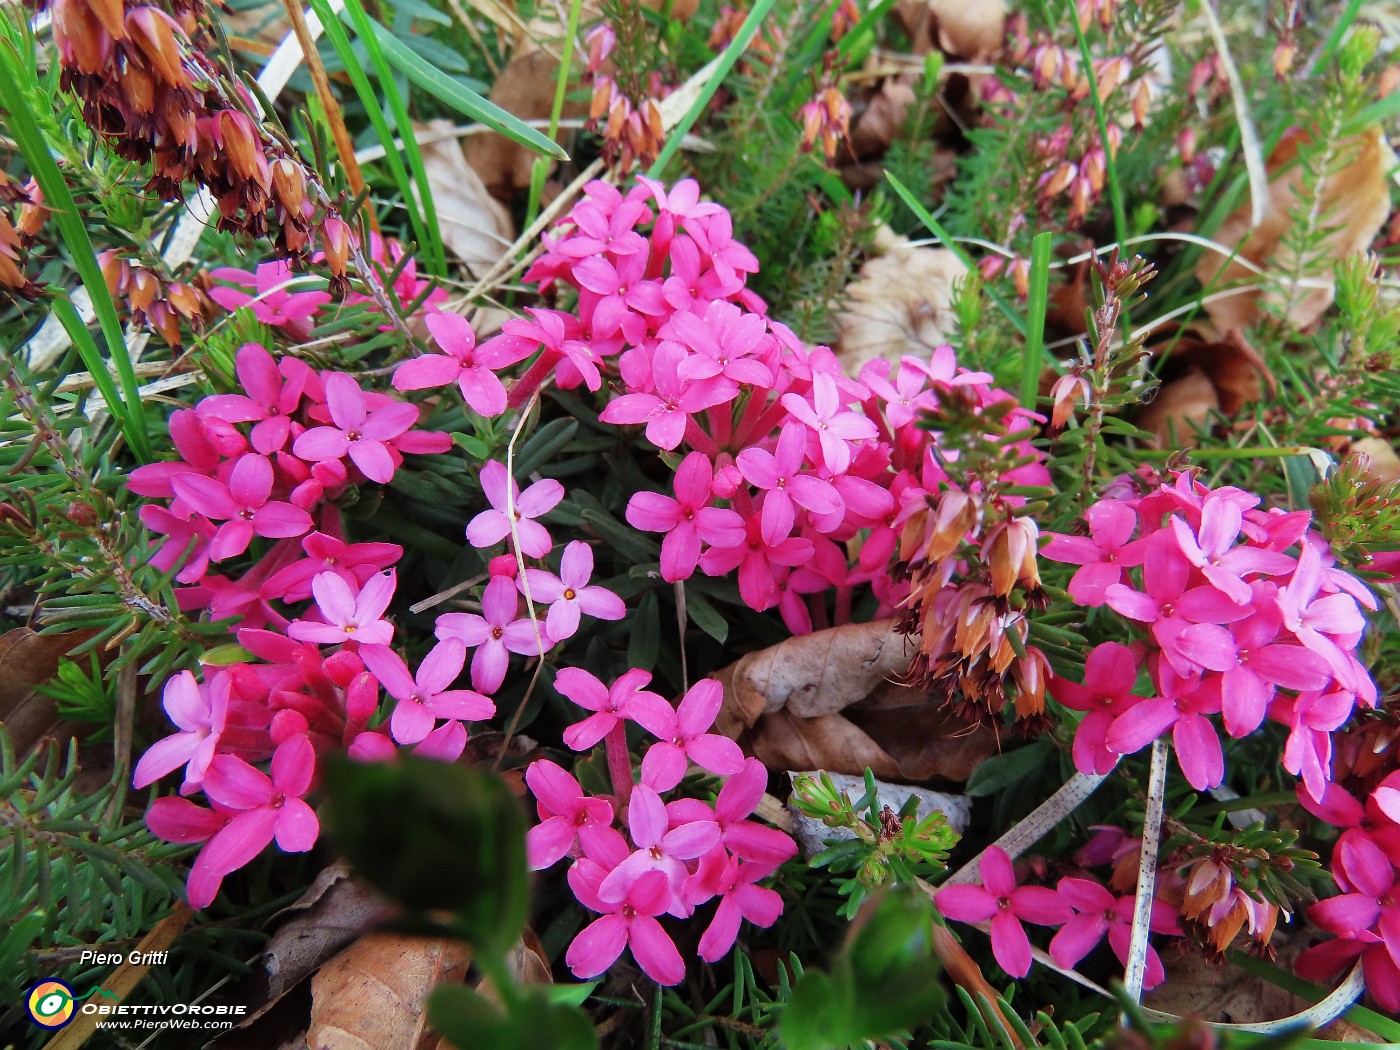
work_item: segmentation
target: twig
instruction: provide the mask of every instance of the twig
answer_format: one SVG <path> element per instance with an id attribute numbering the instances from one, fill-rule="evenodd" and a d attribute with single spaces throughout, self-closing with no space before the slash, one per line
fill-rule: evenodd
<path id="1" fill-rule="evenodd" d="M 1141 1002 L 1150 936 L 1150 925 L 1158 868 L 1157 856 L 1161 841 L 1168 759 L 1168 745 L 1164 737 L 1160 737 L 1153 742 L 1131 937 L 1125 971 L 1125 990 L 1135 1004 Z"/>

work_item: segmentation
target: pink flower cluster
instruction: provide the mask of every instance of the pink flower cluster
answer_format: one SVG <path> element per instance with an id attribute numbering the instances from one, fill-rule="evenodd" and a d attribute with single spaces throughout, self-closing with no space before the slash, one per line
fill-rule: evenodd
<path id="1" fill-rule="evenodd" d="M 1354 653 L 1366 623 L 1360 607 L 1375 608 L 1375 599 L 1358 579 L 1337 567 L 1325 542 L 1311 527 L 1311 513 L 1259 509 L 1259 497 L 1237 488 L 1208 489 L 1187 471 L 1138 499 L 1102 499 L 1087 513 L 1088 536 L 1054 535 L 1041 552 L 1046 559 L 1079 565 L 1069 585 L 1070 596 L 1084 606 L 1103 606 L 1140 625 L 1146 639 L 1134 646 L 1105 642 L 1090 653 L 1082 686 L 1056 677 L 1050 684 L 1051 695 L 1066 707 L 1086 713 L 1076 732 L 1073 755 L 1080 771 L 1106 773 L 1121 755 L 1133 753 L 1170 731 L 1177 759 L 1189 782 L 1198 790 L 1219 786 L 1226 773 L 1215 715 L 1232 738 L 1248 736 L 1268 718 L 1290 729 L 1283 762 L 1317 796 L 1330 778 L 1331 733 L 1346 722 L 1358 703 L 1374 707 L 1378 690 Z M 1146 664 L 1151 696 L 1137 695 L 1138 668 Z"/>
<path id="2" fill-rule="evenodd" d="M 1072 968 L 1106 937 L 1118 960 L 1126 963 L 1131 935 L 1135 895 L 1115 896 L 1109 889 L 1087 877 L 1062 877 L 1055 888 L 1040 886 L 1019 886 L 1010 858 L 1000 847 L 990 846 L 980 860 L 981 885 L 963 884 L 944 886 L 935 893 L 935 904 L 947 918 L 966 923 L 988 923 L 993 953 L 999 965 L 1012 977 L 1025 977 L 1034 958 L 1024 923 L 1060 927 L 1048 946 L 1051 957 L 1059 967 Z M 1153 932 L 1178 936 L 1182 931 L 1173 908 L 1161 900 L 1154 900 L 1149 925 Z M 1155 950 L 1149 946 L 1144 987 L 1153 988 L 1165 978 L 1163 966 Z"/>
<path id="3" fill-rule="evenodd" d="M 1226 772 L 1217 721 L 1233 739 L 1251 735 L 1268 719 L 1288 729 L 1281 765 L 1298 778 L 1298 799 L 1315 816 L 1344 831 L 1332 854 L 1331 871 L 1342 893 L 1311 908 L 1312 921 L 1339 937 L 1300 956 L 1299 971 L 1323 977 L 1360 958 L 1371 994 L 1387 1009 L 1400 1009 L 1400 910 L 1393 905 L 1400 882 L 1400 772 L 1386 776 L 1363 803 L 1333 780 L 1334 737 L 1359 709 L 1377 706 L 1378 688 L 1355 654 L 1366 624 L 1362 609 L 1376 609 L 1376 599 L 1362 582 L 1338 566 L 1326 541 L 1312 528 L 1312 513 L 1260 509 L 1258 497 L 1235 487 L 1208 489 L 1189 471 L 1137 498 L 1100 500 L 1087 514 L 1087 536 L 1055 535 L 1042 551 L 1045 558 L 1077 565 L 1068 593 L 1081 605 L 1106 608 L 1140 625 L 1145 638 L 1129 646 L 1107 641 L 1089 653 L 1083 685 L 1054 677 L 1050 691 L 1061 705 L 1083 713 L 1072 748 L 1080 771 L 1103 773 L 1168 731 L 1185 778 L 1198 790 L 1219 786 Z M 1139 693 L 1139 669 L 1146 667 L 1145 686 Z"/>
<path id="4" fill-rule="evenodd" d="M 702 201 L 692 179 L 669 188 L 645 178 L 627 195 L 600 181 L 585 188 L 585 197 L 545 240 L 545 251 L 526 275 L 545 291 L 572 298 L 572 310 L 530 309 L 531 319 L 507 322 L 502 333 L 477 347 L 467 324 L 439 317 L 432 332 L 443 352 L 400 365 L 393 381 L 402 390 L 457 383 L 469 406 L 487 416 L 524 403 L 550 375 L 561 388 L 601 389 L 604 372 L 618 377 L 622 391 L 602 411 L 603 422 L 641 427 L 659 449 L 682 452 L 671 493 L 637 492 L 628 507 L 627 521 L 640 529 L 664 534 L 659 570 L 666 581 L 686 580 L 698 569 L 711 577 L 736 572 L 742 599 L 756 611 L 778 607 L 789 629 L 802 634 L 831 621 L 823 594 L 836 589 L 835 621 L 847 619 L 855 587 L 869 583 L 888 609 L 904 595 L 885 571 L 904 521 L 948 480 L 947 460 L 933 454 L 938 435 L 917 425 L 920 415 L 951 394 L 1004 414 L 1014 410 L 1014 400 L 989 386 L 990 376 L 958 368 L 951 347 L 938 348 L 931 360 L 872 361 L 857 380 L 847 377 L 830 349 L 805 346 L 789 329 L 765 315 L 765 304 L 744 285 L 758 261 L 733 238 L 730 216 L 722 207 Z M 1008 484 L 1043 484 L 1049 475 L 1027 439 L 1005 453 L 1028 462 L 1008 472 Z M 538 351 L 539 355 L 507 394 L 496 372 Z"/>
<path id="5" fill-rule="evenodd" d="M 722 703 L 723 688 L 711 678 L 695 684 L 675 706 L 648 689 L 650 674 L 629 670 L 609 686 L 584 669 L 564 668 L 558 672 L 556 689 L 589 714 L 564 732 L 565 744 L 580 752 L 604 741 L 613 783 L 611 797 L 588 796 L 574 777 L 554 762 L 542 758 L 527 768 L 526 781 L 537 800 L 540 821 L 526 836 L 530 866 L 541 869 L 571 856 L 568 883 L 582 905 L 601 916 L 577 935 L 566 954 L 566 963 L 581 980 L 601 974 L 629 947 L 639 966 L 656 982 L 673 986 L 685 977 L 685 961 L 658 920 L 663 914 L 686 920 L 711 899 L 720 901 L 698 945 L 701 958 L 716 962 L 732 949 L 743 919 L 764 927 L 774 924 L 783 907 L 778 893 L 757 885 L 797 851 L 790 836 L 749 819 L 764 792 L 768 773 L 759 761 L 745 758 L 736 743 L 710 731 Z M 676 787 L 692 764 L 724 779 L 713 804 L 694 798 L 661 798 Z M 640 783 L 634 783 L 625 730 L 630 721 L 654 737 L 640 765 Z"/>

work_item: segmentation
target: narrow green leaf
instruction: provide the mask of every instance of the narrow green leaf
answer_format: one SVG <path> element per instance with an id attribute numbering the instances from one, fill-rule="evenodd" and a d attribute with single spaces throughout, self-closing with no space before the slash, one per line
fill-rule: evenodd
<path id="1" fill-rule="evenodd" d="M 1035 410 L 1044 344 L 1044 328 L 1048 303 L 1049 267 L 1052 235 L 1048 230 L 1036 235 L 1032 243 L 1029 281 L 1028 314 L 1021 389 L 1021 403 L 1027 410 Z"/>

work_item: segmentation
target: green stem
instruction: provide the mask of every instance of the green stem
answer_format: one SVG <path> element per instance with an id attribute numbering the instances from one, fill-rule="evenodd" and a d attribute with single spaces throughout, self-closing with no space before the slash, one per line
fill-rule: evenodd
<path id="1" fill-rule="evenodd" d="M 556 81 L 547 137 L 552 141 L 556 139 L 570 76 L 575 41 L 581 16 L 582 0 L 571 0 L 560 66 Z M 529 199 L 524 227 L 528 228 L 538 216 L 544 182 L 548 172 L 550 161 L 544 157 L 537 157 L 532 165 Z"/>

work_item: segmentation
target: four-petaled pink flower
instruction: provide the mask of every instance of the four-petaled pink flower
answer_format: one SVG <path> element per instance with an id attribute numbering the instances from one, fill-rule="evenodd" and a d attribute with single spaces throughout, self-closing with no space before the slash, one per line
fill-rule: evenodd
<path id="1" fill-rule="evenodd" d="M 1047 559 L 1080 566 L 1073 576 L 1067 589 L 1071 597 L 1082 606 L 1104 605 L 1106 589 L 1122 582 L 1124 569 L 1142 564 L 1144 555 L 1144 543 L 1130 540 L 1137 526 L 1137 516 L 1129 506 L 1116 500 L 1103 500 L 1090 507 L 1086 515 L 1091 535 L 1087 537 L 1052 534 L 1050 541 L 1040 552 Z"/>
<path id="2" fill-rule="evenodd" d="M 450 613 L 438 617 L 436 631 L 438 639 L 456 639 L 468 647 L 475 647 L 470 671 L 474 689 L 486 694 L 494 693 L 504 681 L 511 652 L 538 657 L 551 642 L 529 618 L 517 618 L 519 604 L 515 583 L 505 576 L 495 576 L 487 584 L 481 600 L 482 614 Z"/>
<path id="3" fill-rule="evenodd" d="M 164 711 L 181 731 L 151 744 L 134 769 L 133 784 L 136 788 L 144 788 L 182 765 L 186 767 L 183 787 L 186 791 L 198 787 L 213 757 L 227 719 L 231 681 L 229 673 L 213 673 L 202 686 L 189 671 L 183 671 L 167 681 L 162 696 Z"/>
<path id="4" fill-rule="evenodd" d="M 603 914 L 576 936 L 566 953 L 565 962 L 577 978 L 586 980 L 602 973 L 614 963 L 625 948 L 630 948 L 638 964 L 651 979 L 662 985 L 676 985 L 685 977 L 685 964 L 675 946 L 655 917 L 667 911 L 673 893 L 664 875 L 659 872 L 650 872 L 633 882 L 624 901 L 606 902 L 598 896 L 598 887 L 606 876 L 606 869 L 586 857 L 568 871 L 568 881 L 576 896 L 584 906 Z"/>
<path id="5" fill-rule="evenodd" d="M 540 822 L 527 832 L 526 843 L 529 866 L 535 870 L 549 867 L 569 853 L 582 834 L 587 839 L 595 830 L 611 828 L 614 810 L 607 800 L 589 796 L 583 791 L 576 778 L 554 762 L 542 759 L 532 763 L 526 771 L 525 781 L 536 799 Z"/>
<path id="6" fill-rule="evenodd" d="M 460 674 L 465 662 L 465 646 L 457 639 L 439 641 L 424 658 L 415 675 L 410 673 L 404 660 L 389 647 L 381 645 L 368 645 L 361 648 L 360 655 L 368 669 L 397 702 L 390 719 L 390 729 L 394 739 L 403 744 L 414 744 L 424 739 L 434 728 L 436 719 L 478 721 L 492 718 L 496 707 L 490 699 L 473 690 L 448 688 Z"/>
<path id="7" fill-rule="evenodd" d="M 745 449 L 736 456 L 736 463 L 746 480 L 757 488 L 765 491 L 761 516 L 761 534 L 766 544 L 775 545 L 790 537 L 796 518 L 796 509 L 799 505 L 817 515 L 835 514 L 843 509 L 843 501 L 831 483 L 801 472 L 805 458 L 806 434 L 803 427 L 790 423 L 781 430 L 774 454 L 756 446 Z"/>
<path id="8" fill-rule="evenodd" d="M 241 554 L 247 549 L 254 535 L 272 538 L 289 538 L 303 535 L 312 528 L 313 520 L 306 511 L 289 503 L 270 499 L 274 480 L 272 465 L 265 456 L 247 453 L 236 462 L 226 483 L 199 474 L 187 473 L 174 476 L 171 483 L 176 495 L 183 504 L 213 520 L 222 522 L 209 544 L 209 558 L 216 562 Z"/>
<path id="9" fill-rule="evenodd" d="M 549 604 L 546 625 L 550 640 L 557 643 L 573 636 L 577 632 L 581 612 L 603 620 L 617 620 L 625 617 L 626 605 L 619 596 L 602 586 L 589 585 L 594 565 L 593 549 L 585 541 L 573 541 L 565 548 L 558 577 L 544 570 L 527 568 L 525 574 L 532 600 Z"/>
<path id="10" fill-rule="evenodd" d="M 320 573 L 311 581 L 316 609 L 323 621 L 296 619 L 288 626 L 287 633 L 291 638 L 321 645 L 356 643 L 363 645 L 388 645 L 392 639 L 394 627 L 382 618 L 396 589 L 396 576 L 392 569 L 375 574 L 357 591 L 333 571 Z"/>
<path id="11" fill-rule="evenodd" d="M 296 456 L 310 462 L 335 461 L 347 456 L 369 480 L 385 484 L 392 479 L 396 465 L 387 444 L 408 431 L 420 417 L 418 407 L 404 402 L 394 402 L 370 411 L 364 391 L 352 377 L 343 373 L 333 373 L 325 378 L 326 405 L 333 424 L 305 430 L 294 442 L 293 451 Z"/>
<path id="12" fill-rule="evenodd" d="M 716 679 L 706 679 L 694 684 L 675 709 L 666 701 L 646 695 L 634 697 L 630 706 L 630 717 L 659 739 L 648 748 L 641 764 L 642 781 L 656 791 L 666 791 L 676 786 L 684 776 L 689 761 L 719 775 L 728 776 L 739 773 L 744 767 L 744 755 L 738 744 L 726 737 L 707 732 L 713 725 L 723 700 L 723 687 Z"/>
<path id="13" fill-rule="evenodd" d="M 1202 505 L 1200 530 L 1196 533 L 1178 515 L 1171 518 L 1171 528 L 1179 548 L 1190 563 L 1198 568 L 1210 583 L 1240 605 L 1251 600 L 1251 589 L 1242 577 L 1251 573 L 1273 575 L 1289 571 L 1295 564 L 1293 559 L 1282 553 L 1249 546 L 1234 547 L 1243 524 L 1243 513 L 1238 503 L 1227 495 L 1216 493 L 1206 499 Z"/>
<path id="14" fill-rule="evenodd" d="M 223 877 L 254 860 L 274 839 L 285 852 L 305 852 L 313 846 L 320 832 L 316 814 L 304 800 L 315 771 L 315 753 L 307 736 L 301 733 L 282 742 L 272 756 L 271 777 L 231 754 L 218 754 L 210 763 L 201 786 L 210 801 L 232 815 L 207 841 L 192 865 L 188 888 L 189 904 L 195 908 L 207 907 L 216 896 Z"/>
<path id="15" fill-rule="evenodd" d="M 626 899 L 636 881 L 649 872 L 662 872 L 674 895 L 669 910 L 678 915 L 688 914 L 689 909 L 679 893 L 688 872 L 684 862 L 700 857 L 719 843 L 720 831 L 714 820 L 700 820 L 674 824 L 668 819 L 667 807 L 656 792 L 644 784 L 638 784 L 632 790 L 627 809 L 628 830 L 635 850 L 612 870 L 599 886 L 599 897 L 607 903 L 620 903 Z"/>
<path id="16" fill-rule="evenodd" d="M 290 602 L 302 601 L 311 596 L 311 580 L 322 572 L 333 572 L 349 585 L 359 588 L 372 576 L 397 562 L 404 551 L 398 544 L 378 542 L 348 543 L 341 539 L 321 532 L 313 532 L 302 539 L 302 548 L 306 556 L 278 571 L 267 580 L 266 591 Z"/>
<path id="17" fill-rule="evenodd" d="M 933 900 L 945 917 L 961 922 L 978 923 L 990 920 L 992 949 L 997 962 L 1011 977 L 1024 977 L 1029 971 L 1032 960 L 1031 945 L 1021 922 L 1052 926 L 1062 925 L 1072 917 L 1070 906 L 1058 893 L 1047 887 L 1017 886 L 1010 858 L 1000 847 L 989 846 L 982 855 L 980 866 L 983 885 L 950 885 L 939 888 Z"/>
<path id="18" fill-rule="evenodd" d="M 610 732 L 622 719 L 631 717 L 632 703 L 637 698 L 652 698 L 666 702 L 656 694 L 644 691 L 644 687 L 651 682 L 651 673 L 635 668 L 625 672 L 609 688 L 590 672 L 577 668 L 565 667 L 558 671 L 555 681 L 555 690 L 584 709 L 595 713 L 567 728 L 563 734 L 564 744 L 577 751 L 588 750 Z"/>
<path id="19" fill-rule="evenodd" d="M 1106 736 L 1106 747 L 1119 754 L 1131 754 L 1145 747 L 1168 730 L 1172 730 L 1174 754 L 1189 783 L 1199 791 L 1218 786 L 1224 779 L 1224 758 L 1217 731 L 1208 716 L 1221 711 L 1221 680 L 1217 678 L 1203 682 L 1197 676 L 1180 676 L 1167 662 L 1158 665 L 1163 695 L 1138 702 L 1116 717 Z"/>
<path id="20" fill-rule="evenodd" d="M 636 492 L 631 498 L 626 511 L 626 520 L 634 527 L 645 531 L 665 532 L 660 561 L 662 576 L 668 583 L 688 579 L 701 558 L 701 542 L 721 547 L 731 547 L 744 542 L 744 520 L 735 511 L 709 506 L 712 497 L 713 467 L 708 457 L 699 452 L 692 452 L 680 463 L 673 482 L 676 498 L 645 491 Z"/>
<path id="21" fill-rule="evenodd" d="M 1106 933 L 1111 947 L 1119 959 L 1126 965 L 1131 937 L 1136 896 L 1132 895 L 1116 897 L 1105 887 L 1088 879 L 1064 877 L 1057 885 L 1058 892 L 1077 912 L 1052 938 L 1049 951 L 1056 964 L 1071 969 L 1098 944 Z M 1181 934 L 1174 910 L 1163 901 L 1153 900 L 1148 929 L 1161 934 Z M 1165 973 L 1158 953 L 1149 945 L 1147 951 L 1144 989 L 1152 988 L 1164 981 Z"/>
<path id="22" fill-rule="evenodd" d="M 230 312 L 248 304 L 258 320 L 274 327 L 285 328 L 294 339 L 305 339 L 311 332 L 311 319 L 319 308 L 331 301 L 332 297 L 327 291 L 289 292 L 286 286 L 295 280 L 288 262 L 279 260 L 258 264 L 254 274 L 228 267 L 210 271 L 211 278 L 236 286 L 216 285 L 207 290 L 211 299 Z"/>
<path id="23" fill-rule="evenodd" d="M 236 374 L 246 394 L 212 395 L 201 400 L 197 409 L 200 416 L 220 420 L 226 423 L 255 422 L 250 434 L 251 445 L 259 452 L 268 455 L 282 451 L 290 434 L 291 414 L 296 411 L 308 386 L 316 382 L 315 372 L 307 364 L 292 356 L 283 357 L 280 365 L 263 346 L 248 342 L 240 348 L 235 359 Z"/>
<path id="24" fill-rule="evenodd" d="M 842 405 L 835 380 L 826 372 L 815 372 L 812 377 L 811 402 L 794 393 L 782 395 L 781 404 L 793 417 L 813 430 L 818 437 L 825 466 L 834 473 L 843 473 L 850 465 L 852 455 L 850 443 L 877 437 L 878 431 L 874 422 Z"/>
<path id="25" fill-rule="evenodd" d="M 689 417 L 717 405 L 729 402 L 737 395 L 738 389 L 728 378 L 720 377 L 693 382 L 685 380 L 679 373 L 679 366 L 687 357 L 687 349 L 675 341 L 663 340 L 652 354 L 652 376 L 655 392 L 638 392 L 621 395 L 610 402 L 599 417 L 604 422 L 619 424 L 646 423 L 646 438 L 661 449 L 673 450 L 681 443 Z"/>
<path id="26" fill-rule="evenodd" d="M 425 323 L 434 340 L 444 353 L 423 355 L 403 362 L 395 370 L 392 382 L 396 390 L 414 390 L 441 387 L 456 382 L 468 407 L 484 417 L 495 417 L 505 410 L 507 401 L 506 389 L 495 372 L 522 359 L 529 351 L 510 343 L 495 341 L 477 347 L 473 329 L 463 316 L 431 311 L 425 318 Z"/>
<path id="27" fill-rule="evenodd" d="M 530 557 L 541 558 L 552 549 L 552 540 L 545 526 L 534 520 L 552 510 L 563 498 L 565 490 L 557 480 L 545 479 L 535 482 L 522 492 L 513 478 L 509 478 L 504 464 L 493 460 L 483 466 L 480 473 L 480 482 L 491 508 L 477 514 L 467 526 L 466 537 L 473 546 L 479 548 L 490 547 L 512 535 L 512 520 L 507 503 L 513 505 L 515 531 L 518 536 L 521 553 Z"/>
<path id="28" fill-rule="evenodd" d="M 717 962 L 734 947 L 741 921 L 746 920 L 760 927 L 771 927 L 782 912 L 782 898 L 777 892 L 754 884 L 772 873 L 774 867 L 727 857 L 722 851 L 714 850 L 702 857 L 696 872 L 687 879 L 684 890 L 688 903 L 698 903 L 716 896 L 720 898 L 714 917 L 699 941 L 698 954 L 708 962 Z"/>
<path id="29" fill-rule="evenodd" d="M 1083 686 L 1057 677 L 1050 679 L 1049 690 L 1053 698 L 1065 707 L 1085 713 L 1075 733 L 1072 752 L 1076 767 L 1081 773 L 1107 774 L 1118 762 L 1118 754 L 1106 745 L 1106 737 L 1115 720 L 1143 699 L 1132 692 L 1138 673 L 1140 656 L 1127 646 L 1112 642 L 1105 642 L 1096 647 L 1087 657 Z"/>

